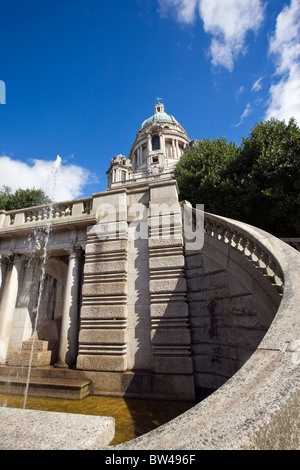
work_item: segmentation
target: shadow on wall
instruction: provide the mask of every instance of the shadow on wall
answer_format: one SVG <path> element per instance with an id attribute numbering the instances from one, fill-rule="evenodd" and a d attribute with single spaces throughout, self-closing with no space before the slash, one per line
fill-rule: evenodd
<path id="1" fill-rule="evenodd" d="M 204 388 L 215 390 L 225 383 L 230 377 L 236 373 L 255 351 L 268 329 L 273 318 L 263 305 L 245 288 L 241 282 L 202 252 L 186 255 L 186 269 L 190 318 L 195 385 L 197 392 Z"/>

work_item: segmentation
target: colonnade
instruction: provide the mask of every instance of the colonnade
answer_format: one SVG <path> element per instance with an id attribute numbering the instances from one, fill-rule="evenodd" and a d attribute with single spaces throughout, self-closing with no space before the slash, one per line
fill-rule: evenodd
<path id="1" fill-rule="evenodd" d="M 181 157 L 182 153 L 180 149 L 180 144 L 185 145 L 185 142 L 181 139 L 177 138 L 173 138 L 164 134 L 163 132 L 159 132 L 158 135 L 160 139 L 160 145 L 159 152 L 163 154 L 167 158 L 177 160 Z M 152 145 L 152 138 L 155 134 L 149 133 L 147 135 L 147 139 L 143 139 L 134 150 L 133 153 L 135 156 L 135 162 L 134 166 L 137 170 L 144 162 L 143 155 L 143 151 L 146 150 L 147 156 L 148 158 L 150 153 L 154 151 Z M 167 152 L 167 144 L 171 144 L 170 145 L 171 152 Z"/>
<path id="2" fill-rule="evenodd" d="M 81 262 L 83 253 L 81 248 L 75 248 L 70 251 L 66 282 L 64 292 L 64 299 L 62 315 L 58 357 L 55 367 L 66 368 L 75 365 L 77 356 L 78 343 L 79 315 L 79 308 L 81 284 Z M 11 254 L 1 260 L 2 273 L 1 280 L 0 317 L 0 363 L 5 365 L 9 352 L 9 345 L 19 288 L 19 281 L 21 270 L 27 259 L 25 255 Z"/>
<path id="3" fill-rule="evenodd" d="M 111 183 L 114 183 L 123 181 L 123 182 L 130 178 L 130 172 L 126 171 L 123 167 L 117 167 L 116 165 L 116 168 L 114 168 L 111 174 Z"/>

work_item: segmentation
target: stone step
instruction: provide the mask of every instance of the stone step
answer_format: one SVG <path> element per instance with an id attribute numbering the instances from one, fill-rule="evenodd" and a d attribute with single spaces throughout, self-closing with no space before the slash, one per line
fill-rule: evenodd
<path id="1" fill-rule="evenodd" d="M 89 395 L 90 391 L 90 381 L 77 379 L 56 378 L 48 377 L 50 378 L 35 377 L 31 377 L 29 382 L 28 395 L 32 396 L 57 398 L 68 399 L 82 399 Z M 27 381 L 27 377 L 0 376 L 0 393 L 7 394 L 23 394 L 25 390 Z"/>
<path id="2" fill-rule="evenodd" d="M 46 366 L 51 364 L 51 358 L 52 354 L 50 350 L 42 349 L 35 350 L 32 352 L 28 349 L 24 349 L 26 348 L 14 352 L 13 354 L 9 355 L 7 362 L 8 366 L 20 366 L 27 367 L 31 364 L 32 367 L 41 367 Z"/>
<path id="3" fill-rule="evenodd" d="M 34 350 L 36 350 L 43 351 L 48 350 L 48 341 L 41 340 L 35 339 L 33 344 L 33 340 L 31 339 L 28 340 L 22 342 L 22 350 L 31 350 L 34 344 Z"/>

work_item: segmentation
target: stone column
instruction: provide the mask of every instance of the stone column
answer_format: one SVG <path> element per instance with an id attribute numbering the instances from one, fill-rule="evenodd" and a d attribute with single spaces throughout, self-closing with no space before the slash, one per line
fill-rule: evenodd
<path id="1" fill-rule="evenodd" d="M 166 151 L 165 146 L 165 135 L 164 137 L 162 130 L 159 134 L 160 138 L 160 151 L 165 155 L 163 156 L 167 156 L 165 154 Z"/>
<path id="2" fill-rule="evenodd" d="M 179 149 L 178 140 L 175 141 L 176 147 L 176 159 L 179 159 L 180 157 L 179 153 Z"/>
<path id="3" fill-rule="evenodd" d="M 147 136 L 148 140 L 148 153 L 152 151 L 152 144 L 151 139 L 152 137 L 150 133 L 149 132 Z"/>
<path id="4" fill-rule="evenodd" d="M 174 159 L 176 158 L 175 147 L 175 141 L 176 140 L 172 139 L 172 158 Z"/>
<path id="5" fill-rule="evenodd" d="M 80 279 L 80 271 L 82 250 L 77 248 L 70 253 L 68 270 L 64 296 L 64 302 L 62 318 L 60 340 L 58 356 L 58 360 L 54 367 L 65 368 L 75 365 L 76 361 L 78 345 L 78 334 L 79 312 Z"/>
<path id="6" fill-rule="evenodd" d="M 18 281 L 22 262 L 21 257 L 15 256 L 13 261 L 8 268 L 8 270 L 2 292 L 0 304 L 0 363 L 6 363 L 8 348 L 11 332 L 17 298 L 18 292 Z"/>
<path id="7" fill-rule="evenodd" d="M 1 297 L 1 293 L 3 289 L 7 270 L 8 268 L 8 259 L 2 255 L 0 255 L 0 299 Z"/>

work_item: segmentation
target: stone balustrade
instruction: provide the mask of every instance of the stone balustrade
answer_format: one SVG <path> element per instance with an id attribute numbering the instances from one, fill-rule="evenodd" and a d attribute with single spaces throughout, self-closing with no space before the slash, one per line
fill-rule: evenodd
<path id="1" fill-rule="evenodd" d="M 240 255 L 254 267 L 259 269 L 264 280 L 268 280 L 271 285 L 274 289 L 274 297 L 279 303 L 283 292 L 283 287 L 284 277 L 280 265 L 273 252 L 261 239 L 256 238 L 255 234 L 245 229 L 246 225 L 235 221 L 211 214 L 205 213 L 204 222 L 204 229 L 206 235 L 229 247 Z"/>
<path id="2" fill-rule="evenodd" d="M 300 324 L 299 320 L 300 298 L 300 256 L 296 250 L 284 242 L 261 230 L 243 223 L 205 213 L 204 222 L 205 231 L 203 253 L 207 256 L 211 256 L 220 266 L 251 287 L 252 291 L 268 310 L 270 317 L 270 322 L 257 348 L 240 369 L 212 394 L 185 413 L 153 431 L 115 448 L 118 450 L 161 449 L 176 450 L 221 450 L 298 449 L 300 444 L 299 424 L 300 352 Z M 191 259 L 198 254 L 190 253 Z"/>
<path id="3" fill-rule="evenodd" d="M 90 214 L 92 203 L 92 198 L 83 198 L 75 200 L 32 207 L 24 209 L 9 211 L 0 211 L 0 227 L 17 226 L 32 223 L 44 223 L 48 221 L 68 217 L 75 217 Z"/>

